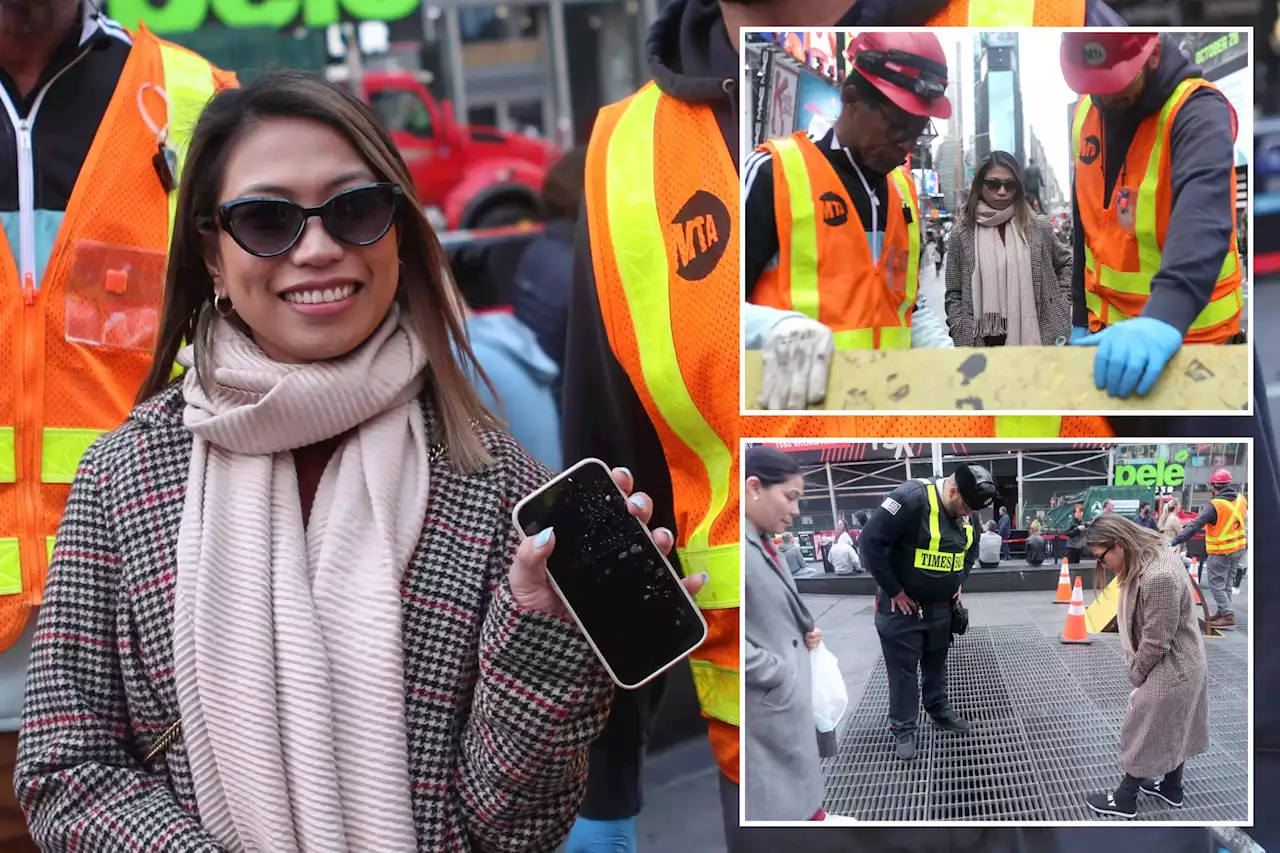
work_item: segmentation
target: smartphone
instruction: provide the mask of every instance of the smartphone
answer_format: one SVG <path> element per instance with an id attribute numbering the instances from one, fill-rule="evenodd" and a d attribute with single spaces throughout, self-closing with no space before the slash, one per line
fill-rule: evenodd
<path id="1" fill-rule="evenodd" d="M 601 460 L 586 458 L 520 501 L 513 510 L 513 524 L 527 538 L 553 526 L 556 543 L 547 565 L 549 580 L 614 682 L 623 689 L 637 689 L 695 650 L 707 637 L 707 625 L 677 573 L 658 548 L 644 524 L 629 512 L 626 498 Z"/>

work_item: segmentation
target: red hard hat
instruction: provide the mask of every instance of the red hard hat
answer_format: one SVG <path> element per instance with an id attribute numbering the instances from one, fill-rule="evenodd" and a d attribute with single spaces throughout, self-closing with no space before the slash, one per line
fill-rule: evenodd
<path id="1" fill-rule="evenodd" d="M 1212 484 L 1219 485 L 1225 485 L 1232 483 L 1232 477 L 1229 471 L 1225 468 L 1221 468 L 1212 473 L 1210 480 Z"/>
<path id="2" fill-rule="evenodd" d="M 947 83 L 947 60 L 940 41 L 931 31 L 898 31 L 860 32 L 851 41 L 846 50 L 846 57 L 858 72 L 889 100 L 904 111 L 915 116 L 948 119 L 952 116 L 952 106 L 945 94 Z"/>
<path id="3" fill-rule="evenodd" d="M 1110 95 L 1121 91 L 1134 80 L 1159 43 L 1160 35 L 1153 32 L 1110 31 L 1106 32 L 1069 32 L 1063 34 L 1060 52 L 1060 63 L 1065 80 L 1071 89 L 1082 95 Z"/>

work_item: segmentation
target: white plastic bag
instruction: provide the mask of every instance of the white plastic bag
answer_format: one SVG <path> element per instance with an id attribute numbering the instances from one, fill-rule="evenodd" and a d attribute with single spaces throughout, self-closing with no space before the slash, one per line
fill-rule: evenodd
<path id="1" fill-rule="evenodd" d="M 811 651 L 811 663 L 813 702 L 815 724 L 819 732 L 833 732 L 848 706 L 847 689 L 836 658 L 821 642 L 818 647 Z"/>

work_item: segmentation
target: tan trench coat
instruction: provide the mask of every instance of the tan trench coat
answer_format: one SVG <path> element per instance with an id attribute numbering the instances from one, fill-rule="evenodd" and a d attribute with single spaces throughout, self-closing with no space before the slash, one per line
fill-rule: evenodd
<path id="1" fill-rule="evenodd" d="M 1120 744 L 1120 763 L 1125 773 L 1137 777 L 1159 777 L 1208 749 L 1208 685 L 1206 656 L 1189 578 L 1178 556 L 1166 547 L 1156 560 L 1144 566 L 1128 591 L 1121 594 L 1121 630 L 1128 629 L 1129 640 L 1125 645 L 1128 680 L 1134 688 L 1123 723 Z"/>

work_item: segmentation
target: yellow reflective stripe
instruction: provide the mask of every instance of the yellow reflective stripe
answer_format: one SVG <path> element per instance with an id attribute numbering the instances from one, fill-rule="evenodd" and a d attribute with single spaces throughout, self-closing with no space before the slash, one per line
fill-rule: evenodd
<path id="1" fill-rule="evenodd" d="M 23 591 L 19 541 L 15 538 L 0 538 L 0 595 L 12 595 L 19 594 Z"/>
<path id="2" fill-rule="evenodd" d="M 966 544 L 965 549 L 966 553 L 972 548 L 974 535 L 973 527 L 967 519 L 962 519 L 966 532 Z"/>
<path id="3" fill-rule="evenodd" d="M 906 288 L 904 301 L 898 306 L 899 323 L 906 327 L 908 310 L 915 304 L 918 294 L 919 281 L 920 227 L 921 221 L 918 207 L 913 200 L 912 188 L 914 179 L 900 167 L 890 172 L 902 201 L 903 207 L 912 212 L 911 221 L 907 226 L 909 243 Z M 910 347 L 909 332 L 905 349 Z"/>
<path id="4" fill-rule="evenodd" d="M 1091 108 L 1091 98 L 1087 95 L 1083 95 L 1080 100 L 1073 118 L 1071 135 L 1072 143 L 1071 159 L 1073 163 L 1079 156 L 1081 138 L 1083 126 Z"/>
<path id="5" fill-rule="evenodd" d="M 837 350 L 874 349 L 874 328 L 859 329 L 834 332 L 835 346 Z M 885 349 L 906 349 L 911 347 L 910 327 L 880 327 L 880 348 Z"/>
<path id="6" fill-rule="evenodd" d="M 690 658 L 689 663 L 697 695 L 702 709 L 710 716 L 734 726 L 740 726 L 740 701 L 739 686 L 740 676 L 738 670 L 721 667 L 707 661 Z"/>
<path id="7" fill-rule="evenodd" d="M 1138 193 L 1134 235 L 1138 244 L 1139 269 L 1147 276 L 1146 293 L 1150 291 L 1150 280 L 1159 270 L 1162 254 L 1157 238 L 1156 196 L 1161 182 L 1161 162 L 1171 116 L 1175 105 L 1187 90 L 1194 86 L 1192 80 L 1184 80 L 1173 91 L 1164 104 L 1158 117 L 1154 143 Z"/>
<path id="8" fill-rule="evenodd" d="M 1039 438 L 1060 437 L 1062 418 L 1057 416 L 995 416 L 995 438 Z"/>
<path id="9" fill-rule="evenodd" d="M 708 610 L 732 608 L 740 606 L 741 587 L 740 580 L 740 548 L 738 542 L 704 549 L 688 548 L 677 549 L 682 571 L 687 577 L 706 572 L 710 579 L 693 599 L 700 609 Z"/>
<path id="10" fill-rule="evenodd" d="M 15 431 L 13 427 L 0 427 L 0 483 L 16 483 L 16 458 Z"/>
<path id="11" fill-rule="evenodd" d="M 687 535 L 685 548 L 692 551 L 708 549 L 711 524 L 725 509 L 729 496 L 732 456 L 728 447 L 702 417 L 683 380 L 672 334 L 668 260 L 656 200 L 654 130 L 661 91 L 651 83 L 637 93 L 615 127 L 606 152 L 607 212 L 615 261 L 631 313 L 644 380 L 663 419 L 681 441 L 693 451 L 706 469 L 709 497 L 707 511 Z M 637 179 L 636 168 L 651 170 Z"/>
<path id="12" fill-rule="evenodd" d="M 41 480 L 45 483 L 72 484 L 81 457 L 89 447 L 104 431 L 87 429 L 45 428 L 42 433 Z"/>
<path id="13" fill-rule="evenodd" d="M 1239 289 L 1234 289 L 1223 296 L 1210 302 L 1195 319 L 1190 328 L 1195 329 L 1209 328 L 1230 320 L 1242 311 L 1242 295 Z M 1102 303 L 1099 295 L 1091 291 L 1086 291 L 1086 307 L 1100 319 L 1102 315 Z M 1131 318 L 1126 314 L 1113 305 L 1108 305 L 1107 325 Z M 1115 273 L 1103 267 L 1104 280 L 1107 273 Z"/>
<path id="14" fill-rule="evenodd" d="M 49 535 L 46 539 L 46 557 L 47 563 L 51 562 L 55 546 L 55 537 Z"/>
<path id="15" fill-rule="evenodd" d="M 789 137 L 771 141 L 787 185 L 791 211 L 789 276 L 792 308 L 816 321 L 819 316 L 819 285 L 817 235 L 817 213 L 813 203 L 811 185 L 803 154 L 796 139 Z"/>
<path id="16" fill-rule="evenodd" d="M 1223 534 L 1217 537 L 1206 537 L 1206 548 L 1217 553 L 1228 553 L 1242 548 L 1246 538 L 1244 517 L 1242 511 L 1244 497 L 1240 496 L 1234 501 L 1226 504 L 1230 514 L 1222 528 Z M 1239 528 L 1234 528 L 1235 523 L 1239 524 Z"/>
<path id="17" fill-rule="evenodd" d="M 1030 27 L 1034 25 L 1035 0 L 970 0 L 969 5 L 967 27 Z"/>
<path id="18" fill-rule="evenodd" d="M 925 485 L 930 507 L 929 527 L 930 537 L 929 551 L 937 551 L 940 546 L 939 505 L 935 483 L 930 480 L 921 480 Z"/>
<path id="19" fill-rule="evenodd" d="M 212 67 L 206 60 L 186 50 L 161 42 L 160 51 L 164 79 L 163 86 L 168 102 L 168 130 L 167 143 L 176 155 L 178 167 L 174 179 L 180 179 L 191 137 L 198 118 L 215 92 Z M 176 190 L 169 194 L 169 238 L 171 239 L 176 216 L 178 194 Z"/>

